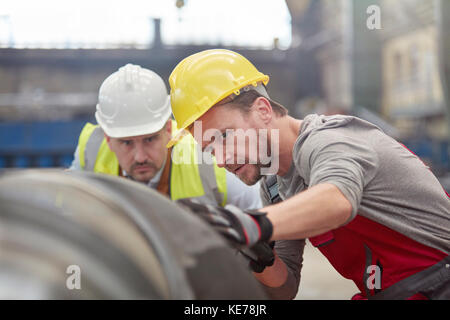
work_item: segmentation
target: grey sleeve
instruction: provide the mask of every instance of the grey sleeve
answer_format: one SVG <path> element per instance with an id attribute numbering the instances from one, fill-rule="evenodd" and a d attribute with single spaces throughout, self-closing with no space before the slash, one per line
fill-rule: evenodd
<path id="1" fill-rule="evenodd" d="M 336 186 L 350 202 L 352 206 L 352 214 L 348 222 L 355 217 L 359 209 L 362 197 L 364 187 L 374 178 L 378 170 L 379 162 L 377 154 L 373 148 L 365 141 L 363 137 L 355 137 L 343 134 L 336 130 L 324 130 L 316 133 L 308 138 L 304 143 L 301 148 L 294 149 L 294 161 L 297 167 L 301 170 L 300 174 L 304 177 L 306 182 L 310 187 L 323 183 L 330 183 Z"/>
<path id="2" fill-rule="evenodd" d="M 232 204 L 239 208 L 243 210 L 247 210 L 260 209 L 262 205 L 260 194 L 260 187 L 259 182 L 252 186 L 248 186 L 233 174 L 226 170 L 227 190 L 227 197 L 226 204 Z"/>
<path id="3" fill-rule="evenodd" d="M 73 159 L 71 166 L 67 169 L 70 170 L 82 170 L 79 157 L 79 148 L 78 145 L 74 153 L 74 161 Z"/>
<path id="4" fill-rule="evenodd" d="M 295 298 L 297 294 L 300 282 L 300 272 L 302 267 L 304 246 L 305 246 L 305 240 L 281 240 L 275 242 L 275 251 L 282 261 L 286 264 L 288 271 L 288 276 L 286 282 L 281 287 L 273 288 L 263 285 L 266 292 L 271 299 L 286 300 Z"/>
<path id="5" fill-rule="evenodd" d="M 281 260 L 286 264 L 288 271 L 288 276 L 286 282 L 281 287 L 273 288 L 263 285 L 264 289 L 271 299 L 281 299 L 285 300 L 290 299 L 294 299 L 297 294 L 300 282 L 300 275 L 303 259 L 303 253 L 305 244 L 305 240 L 283 240 L 281 241 L 276 241 L 274 249 Z M 270 203 L 267 189 L 263 180 L 261 182 L 261 190 L 260 190 L 263 206 L 270 205 Z"/>

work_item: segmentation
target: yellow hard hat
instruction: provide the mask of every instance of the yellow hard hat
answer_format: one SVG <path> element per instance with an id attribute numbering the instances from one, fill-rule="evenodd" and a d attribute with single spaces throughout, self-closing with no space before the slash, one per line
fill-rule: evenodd
<path id="1" fill-rule="evenodd" d="M 217 103 L 232 94 L 238 95 L 241 88 L 251 85 L 256 86 L 262 82 L 265 86 L 269 81 L 269 76 L 259 72 L 253 64 L 240 54 L 229 50 L 221 49 L 215 49 L 211 50 L 206 50 L 192 55 L 186 58 L 179 63 L 172 72 L 169 78 L 169 82 L 171 89 L 170 93 L 172 112 L 181 131 L 168 143 L 169 147 L 176 143 L 181 137 L 180 132 L 188 127 Z"/>

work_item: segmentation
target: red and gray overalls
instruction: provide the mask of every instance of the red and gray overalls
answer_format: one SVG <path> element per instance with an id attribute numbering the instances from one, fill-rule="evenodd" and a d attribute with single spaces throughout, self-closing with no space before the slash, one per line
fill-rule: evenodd
<path id="1" fill-rule="evenodd" d="M 352 299 L 391 299 L 450 299 L 450 256 L 441 251 L 422 244 L 370 219 L 357 215 L 351 222 L 346 225 L 321 235 L 309 238 L 312 245 L 319 249 L 322 253 L 342 276 L 353 281 L 362 293 L 354 295 Z M 271 197 L 270 202 L 275 203 L 282 201 L 278 194 L 278 187 L 276 176 L 270 176 L 265 179 L 266 185 Z M 371 280 L 374 271 L 381 272 L 378 285 Z"/>

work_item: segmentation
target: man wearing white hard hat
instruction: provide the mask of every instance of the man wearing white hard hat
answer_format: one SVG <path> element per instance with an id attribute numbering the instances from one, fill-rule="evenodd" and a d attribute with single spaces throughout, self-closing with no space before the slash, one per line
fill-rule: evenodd
<path id="1" fill-rule="evenodd" d="M 172 133 L 177 132 L 176 124 L 171 118 L 171 109 L 169 96 L 163 79 L 154 72 L 136 65 L 128 64 L 109 76 L 100 87 L 98 102 L 95 115 L 98 125 L 87 123 L 80 134 L 78 146 L 75 152 L 75 158 L 70 169 L 75 170 L 83 170 L 125 177 L 143 183 L 175 200 L 187 198 L 195 198 L 200 202 L 207 204 L 217 204 L 221 206 L 232 204 L 243 209 L 256 209 L 262 207 L 258 186 L 247 186 L 234 176 L 216 165 L 213 161 L 198 161 L 199 153 L 193 138 L 189 135 L 173 148 L 166 149 L 167 144 L 172 138 Z"/>

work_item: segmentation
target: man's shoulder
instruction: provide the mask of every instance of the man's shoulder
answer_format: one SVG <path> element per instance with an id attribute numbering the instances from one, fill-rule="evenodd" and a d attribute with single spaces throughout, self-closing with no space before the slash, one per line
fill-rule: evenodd
<path id="1" fill-rule="evenodd" d="M 86 122 L 86 123 L 81 130 L 80 135 L 80 137 L 86 136 L 90 136 L 93 132 L 95 130 L 99 130 L 103 132 L 103 131 L 99 125 L 98 124 L 94 124 L 89 122 Z"/>
<path id="2" fill-rule="evenodd" d="M 336 143 L 341 143 L 350 144 L 354 143 L 358 145 L 367 143 L 367 137 L 371 131 L 376 131 L 379 135 L 380 131 L 378 127 L 362 119 L 352 116 L 341 115 L 327 116 L 317 116 L 317 115 L 305 124 L 307 127 L 303 129 L 298 138 L 294 147 L 294 151 L 300 152 L 301 149 L 306 150 L 313 148 L 314 149 Z"/>

